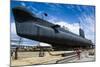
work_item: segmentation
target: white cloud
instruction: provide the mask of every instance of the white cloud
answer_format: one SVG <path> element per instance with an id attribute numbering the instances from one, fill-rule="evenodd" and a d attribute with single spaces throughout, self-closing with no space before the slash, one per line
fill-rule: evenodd
<path id="1" fill-rule="evenodd" d="M 16 27 L 14 22 L 12 22 L 11 25 L 11 30 L 10 28 L 11 35 L 11 39 L 18 40 L 19 40 L 19 36 L 17 36 L 16 31 Z"/>
<path id="2" fill-rule="evenodd" d="M 15 23 L 13 21 L 11 24 L 11 34 L 16 34 L 16 30 Z"/>
<path id="3" fill-rule="evenodd" d="M 61 26 L 62 28 L 64 26 L 68 28 L 68 30 L 76 34 L 79 34 L 79 24 L 78 23 L 74 23 L 70 24 L 70 23 L 62 21 L 54 23 L 57 24 Z"/>
<path id="4" fill-rule="evenodd" d="M 85 32 L 86 38 L 92 40 L 93 43 L 95 43 L 95 20 L 94 16 L 88 16 L 84 14 L 84 16 L 83 14 L 80 18 L 79 16 L 80 23 L 81 21 L 81 26 L 84 30 Z"/>
<path id="5" fill-rule="evenodd" d="M 33 13 L 37 13 L 38 11 L 36 8 L 31 5 L 27 8 L 33 9 L 32 10 Z"/>
<path id="6" fill-rule="evenodd" d="M 21 4 L 22 6 L 26 6 L 25 3 L 22 2 Z"/>

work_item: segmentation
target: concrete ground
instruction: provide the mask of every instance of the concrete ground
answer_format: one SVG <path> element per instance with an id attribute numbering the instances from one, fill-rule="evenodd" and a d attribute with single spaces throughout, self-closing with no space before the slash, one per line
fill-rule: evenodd
<path id="1" fill-rule="evenodd" d="M 43 57 L 38 57 L 39 52 L 18 52 L 18 59 L 16 60 L 14 60 L 14 56 L 12 57 L 11 58 L 11 66 L 17 66 L 30 65 L 35 65 L 46 64 L 50 64 L 63 63 L 77 62 L 93 61 L 95 61 L 95 56 L 89 56 L 87 53 L 89 52 L 85 52 L 85 51 L 81 53 L 81 56 L 79 60 L 76 54 L 74 55 L 64 57 L 58 56 L 52 56 L 48 54 L 50 53 L 46 52 L 45 51 L 45 56 Z M 74 51 L 56 51 L 51 53 L 55 54 L 64 53 L 69 53 Z"/>

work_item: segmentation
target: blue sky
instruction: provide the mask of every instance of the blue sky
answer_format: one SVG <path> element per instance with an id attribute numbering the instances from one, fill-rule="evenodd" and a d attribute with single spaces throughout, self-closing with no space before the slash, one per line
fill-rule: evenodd
<path id="1" fill-rule="evenodd" d="M 95 42 L 95 22 L 96 24 L 95 19 L 95 7 L 93 6 L 82 5 L 66 4 L 49 3 L 31 2 L 15 1 L 12 1 L 11 4 L 11 9 L 17 6 L 23 6 L 27 7 L 31 12 L 32 10 L 32 13 L 34 13 L 39 17 L 51 22 L 51 23 L 58 24 L 62 26 L 63 26 L 67 27 L 70 31 L 74 33 L 79 34 L 79 22 L 81 23 L 81 27 L 85 32 L 87 40 L 88 39 L 92 40 L 94 44 Z M 11 14 L 11 39 L 17 39 L 19 38 L 16 34 L 15 26 L 12 11 Z M 36 43 L 38 42 L 28 40 L 30 43 Z M 42 14 L 46 13 L 49 15 L 46 17 Z M 23 39 L 24 41 L 28 41 L 26 40 L 28 39 Z"/>

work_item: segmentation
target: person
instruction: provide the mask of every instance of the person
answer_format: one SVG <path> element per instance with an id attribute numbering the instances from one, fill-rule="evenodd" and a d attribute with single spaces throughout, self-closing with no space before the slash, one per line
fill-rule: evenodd
<path id="1" fill-rule="evenodd" d="M 78 48 L 76 49 L 75 50 L 78 58 L 80 61 L 80 54 L 81 52 L 79 48 Z"/>

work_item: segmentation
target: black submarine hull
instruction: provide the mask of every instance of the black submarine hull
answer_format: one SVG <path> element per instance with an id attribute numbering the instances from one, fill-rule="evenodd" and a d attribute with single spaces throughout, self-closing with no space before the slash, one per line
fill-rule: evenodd
<path id="1" fill-rule="evenodd" d="M 34 40 L 46 43 L 51 44 L 54 49 L 57 50 L 67 50 L 67 48 L 87 48 L 91 47 L 92 43 L 92 41 L 82 37 L 71 32 L 67 30 L 65 30 L 58 25 L 56 25 L 40 18 L 36 16 L 36 15 L 29 11 L 28 10 L 27 8 L 23 7 L 16 7 L 12 9 L 15 21 L 16 27 L 16 31 L 18 36 L 26 38 L 33 40 Z"/>

